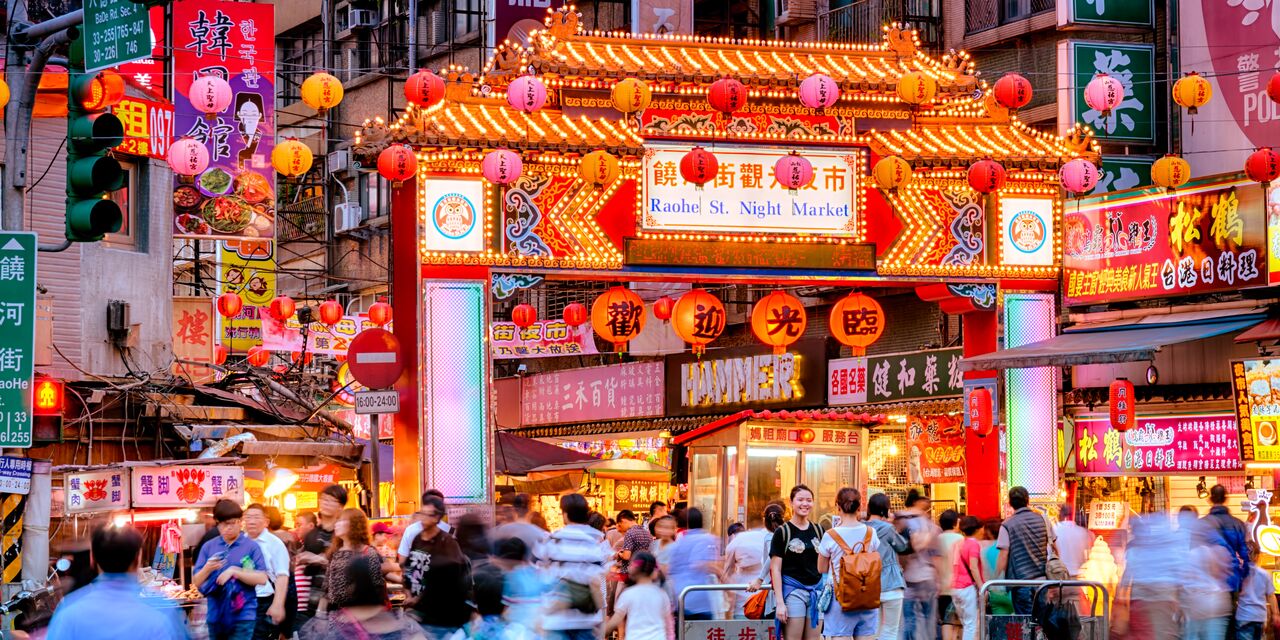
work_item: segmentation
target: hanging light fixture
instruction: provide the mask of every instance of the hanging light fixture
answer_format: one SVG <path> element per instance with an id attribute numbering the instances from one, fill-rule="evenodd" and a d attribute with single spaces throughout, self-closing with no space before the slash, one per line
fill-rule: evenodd
<path id="1" fill-rule="evenodd" d="M 291 469 L 285 467 L 277 466 L 273 463 L 270 463 L 265 479 L 264 498 L 271 498 L 282 494 L 298 482 L 300 476 Z"/>

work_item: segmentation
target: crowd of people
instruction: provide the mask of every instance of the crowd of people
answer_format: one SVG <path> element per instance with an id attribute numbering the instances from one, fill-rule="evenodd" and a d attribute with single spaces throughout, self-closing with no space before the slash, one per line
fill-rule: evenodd
<path id="1" fill-rule="evenodd" d="M 195 552 L 192 581 L 207 598 L 207 637 L 217 640 L 337 639 L 512 640 L 599 640 L 617 633 L 627 640 L 675 640 L 677 621 L 748 617 L 775 620 L 778 640 L 972 640 L 978 634 L 980 586 L 991 579 L 1058 580 L 1078 577 L 1094 540 L 1068 504 L 1060 506 L 1056 523 L 1030 507 L 1027 490 L 1015 486 L 1008 493 L 1009 518 L 984 521 L 946 509 L 934 519 L 929 499 L 912 489 L 896 512 L 885 494 L 864 497 L 850 486 L 836 493 L 834 516 L 818 520 L 813 491 L 801 484 L 791 489 L 787 500 L 768 503 L 761 513 L 728 528 L 724 547 L 698 508 L 654 502 L 645 515 L 622 510 L 613 520 L 591 510 L 585 497 L 572 492 L 559 500 L 564 526 L 550 532 L 525 495 L 510 495 L 498 506 L 494 528 L 475 514 L 449 520 L 442 494 L 428 490 L 412 523 L 399 533 L 384 523 L 371 526 L 362 510 L 346 508 L 347 492 L 335 484 L 321 493 L 316 514 L 301 514 L 289 532 L 274 508 L 220 501 L 212 511 L 213 525 Z M 1256 566 L 1257 553 L 1242 522 L 1228 513 L 1224 488 L 1210 490 L 1211 509 L 1203 519 L 1187 506 L 1174 524 L 1162 514 L 1133 518 L 1125 571 L 1119 583 L 1113 628 L 1127 637 L 1196 640 L 1258 640 L 1276 618 L 1270 573 Z M 142 536 L 129 526 L 101 528 L 93 534 L 92 551 L 99 578 L 68 595 L 55 614 L 47 636 L 55 639 L 186 638 L 180 622 L 138 596 L 136 572 Z M 1032 589 L 989 592 L 984 609 L 989 614 L 1032 614 Z M 390 607 L 389 593 L 404 590 L 404 607 Z M 685 591 L 686 587 L 717 584 L 723 589 Z"/>

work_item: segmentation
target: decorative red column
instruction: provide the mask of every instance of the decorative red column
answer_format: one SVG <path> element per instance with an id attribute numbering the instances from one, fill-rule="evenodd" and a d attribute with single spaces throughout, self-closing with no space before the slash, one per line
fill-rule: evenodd
<path id="1" fill-rule="evenodd" d="M 980 437 L 970 428 L 966 431 L 967 513 L 982 519 L 1000 517 L 1000 507 L 999 428 L 986 437 Z M 998 315 L 995 310 L 975 310 L 962 315 L 963 356 L 967 358 L 996 351 L 997 345 Z M 996 375 L 995 371 L 973 371 L 964 373 L 966 379 L 984 378 L 993 379 Z"/>
<path id="2" fill-rule="evenodd" d="M 400 342 L 403 358 L 409 364 L 396 386 L 400 396 L 400 412 L 394 415 L 394 459 L 395 515 L 412 514 L 417 508 L 422 488 L 419 463 L 421 426 L 420 357 L 420 318 L 421 298 L 416 179 L 409 179 L 391 193 L 391 288 L 393 312 L 393 332 Z"/>

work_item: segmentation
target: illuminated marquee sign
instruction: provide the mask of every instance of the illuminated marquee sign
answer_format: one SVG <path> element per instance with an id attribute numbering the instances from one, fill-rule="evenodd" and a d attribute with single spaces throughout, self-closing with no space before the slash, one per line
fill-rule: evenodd
<path id="1" fill-rule="evenodd" d="M 776 355 L 766 348 L 755 347 L 712 350 L 699 359 L 690 354 L 668 357 L 666 374 L 667 380 L 666 412 L 671 415 L 691 415 L 728 412 L 743 408 L 777 407 L 796 408 L 821 405 L 824 400 L 825 348 L 822 340 L 807 340 L 795 344 L 787 353 Z"/>
<path id="2" fill-rule="evenodd" d="M 1053 198 L 1009 197 L 1000 200 L 1002 226 L 1001 265 L 1050 266 L 1054 265 L 1056 240 L 1054 234 L 1055 214 Z"/>
<path id="3" fill-rule="evenodd" d="M 644 187 L 642 197 L 642 229 L 656 231 L 695 231 L 730 234 L 747 233 L 817 234 L 833 236 L 854 236 L 858 230 L 858 206 L 859 182 L 864 160 L 859 150 L 806 150 L 804 157 L 813 165 L 814 179 L 808 186 L 792 193 L 773 177 L 774 162 L 788 151 L 779 148 L 731 145 L 717 145 L 714 152 L 719 162 L 719 170 L 715 179 L 701 188 L 684 180 L 679 171 L 680 160 L 689 149 L 688 145 L 650 144 L 644 164 Z"/>
<path id="4" fill-rule="evenodd" d="M 428 251 L 477 252 L 484 250 L 485 235 L 484 231 L 485 221 L 484 182 L 479 179 L 461 179 L 433 177 L 424 182 L 422 193 L 422 228 L 423 248 Z"/>
<path id="5" fill-rule="evenodd" d="M 112 111 L 121 120 L 124 130 L 123 142 L 114 149 L 124 154 L 162 159 L 167 159 L 168 146 L 172 143 L 174 128 L 174 106 L 164 102 L 131 97 L 126 97 Z"/>

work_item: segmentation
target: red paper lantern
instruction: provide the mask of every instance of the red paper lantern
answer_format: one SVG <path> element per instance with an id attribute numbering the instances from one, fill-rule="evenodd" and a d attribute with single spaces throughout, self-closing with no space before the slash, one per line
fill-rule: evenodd
<path id="1" fill-rule="evenodd" d="M 225 363 L 228 357 L 228 350 L 224 345 L 220 344 L 215 346 L 213 360 L 214 364 L 221 365 Z"/>
<path id="2" fill-rule="evenodd" d="M 335 300 L 327 300 L 319 305 L 318 312 L 318 316 L 321 323 L 327 326 L 333 326 L 342 320 L 344 313 L 343 305 Z"/>
<path id="3" fill-rule="evenodd" d="M 653 311 L 655 318 L 661 321 L 666 322 L 671 319 L 673 312 L 675 300 L 668 296 L 662 296 L 653 303 Z"/>
<path id="4" fill-rule="evenodd" d="M 734 78 L 723 78 L 714 82 L 709 89 L 707 99 L 712 108 L 727 115 L 731 114 L 745 106 L 748 96 L 746 86 Z"/>
<path id="5" fill-rule="evenodd" d="M 684 155 L 680 163 L 680 171 L 683 178 L 700 188 L 706 183 L 714 180 L 718 172 L 718 160 L 714 154 L 701 147 L 696 146 Z"/>
<path id="6" fill-rule="evenodd" d="M 278 296 L 269 302 L 268 313 L 271 317 L 279 322 L 285 322 L 295 314 L 296 309 L 296 305 L 292 298 L 285 296 Z"/>
<path id="7" fill-rule="evenodd" d="M 417 160 L 413 152 L 407 145 L 390 145 L 379 154 L 377 162 L 379 174 L 384 178 L 392 182 L 392 187 L 400 187 L 404 181 L 413 177 L 417 171 Z"/>
<path id="8" fill-rule="evenodd" d="M 785 353 L 786 349 L 803 335 L 807 326 L 807 316 L 801 300 L 781 290 L 770 293 L 755 304 L 751 316 L 751 325 L 754 335 L 763 343 L 772 347 L 775 354 Z"/>
<path id="9" fill-rule="evenodd" d="M 990 434 L 993 429 L 992 400 L 990 390 L 984 387 L 977 387 L 970 392 L 967 403 L 967 409 L 971 428 L 973 429 L 978 437 L 985 437 Z"/>
<path id="10" fill-rule="evenodd" d="M 216 306 L 218 311 L 223 317 L 230 318 L 238 316 L 243 307 L 243 299 L 236 293 L 228 292 L 219 296 L 216 300 Z"/>
<path id="11" fill-rule="evenodd" d="M 591 319 L 594 330 L 600 337 L 614 345 L 616 351 L 621 352 L 625 351 L 627 342 L 638 336 L 643 327 L 645 320 L 643 300 L 634 292 L 624 286 L 614 286 L 596 298 L 591 309 Z"/>
<path id="12" fill-rule="evenodd" d="M 1031 101 L 1033 92 L 1030 82 L 1024 77 L 1015 73 L 1007 73 L 995 82 L 993 89 L 997 103 L 1009 110 L 1015 110 L 1025 106 Z"/>
<path id="13" fill-rule="evenodd" d="M 257 367 L 265 366 L 271 358 L 271 353 L 261 346 L 254 346 L 249 349 L 247 353 L 247 360 L 250 365 Z"/>
<path id="14" fill-rule="evenodd" d="M 1280 176 L 1280 155 L 1267 146 L 1253 152 L 1247 159 L 1245 165 L 1245 173 L 1249 179 L 1261 183 L 1265 186 Z"/>
<path id="15" fill-rule="evenodd" d="M 968 170 L 968 182 L 973 189 L 983 194 L 990 194 L 1003 188 L 1006 180 L 1006 172 L 1002 165 L 992 160 L 986 159 L 973 163 Z"/>
<path id="16" fill-rule="evenodd" d="M 1118 378 L 1111 383 L 1109 390 L 1109 408 L 1111 425 L 1116 431 L 1125 432 L 1135 424 L 1136 418 L 1136 399 L 1134 395 L 1134 385 L 1126 379 Z"/>
<path id="17" fill-rule="evenodd" d="M 515 325 L 521 328 L 525 328 L 533 324 L 537 321 L 537 312 L 535 307 L 525 303 L 516 305 L 511 312 L 512 321 Z"/>
<path id="18" fill-rule="evenodd" d="M 727 317 L 723 303 L 712 294 L 703 289 L 692 289 L 681 296 L 674 306 L 672 318 L 672 326 L 676 334 L 685 342 L 691 345 L 693 354 L 701 354 L 705 352 L 705 346 L 721 335 L 726 327 Z"/>
<path id="19" fill-rule="evenodd" d="M 429 107 L 439 102 L 444 98 L 445 90 L 445 83 L 443 79 L 428 70 L 419 70 L 407 79 L 404 89 L 405 96 L 408 102 L 420 108 Z"/>
<path id="20" fill-rule="evenodd" d="M 1270 99 L 1275 102 L 1280 103 L 1280 70 L 1271 76 L 1266 86 L 1266 92 Z"/>
<path id="21" fill-rule="evenodd" d="M 381 300 L 372 304 L 367 312 L 368 319 L 376 326 L 382 327 L 391 322 L 392 318 L 392 306 Z"/>
<path id="22" fill-rule="evenodd" d="M 562 316 L 565 323 L 571 327 L 579 327 L 587 322 L 589 313 L 585 305 L 575 302 L 565 306 Z"/>
<path id="23" fill-rule="evenodd" d="M 833 305 L 829 318 L 829 325 L 832 335 L 841 343 L 851 347 L 855 356 L 865 355 L 865 348 L 879 339 L 885 328 L 885 321 L 883 309 L 875 299 L 861 293 L 853 293 Z"/>
<path id="24" fill-rule="evenodd" d="M 297 363 L 303 358 L 303 354 L 298 351 L 293 351 L 291 354 L 291 360 L 293 363 Z M 312 362 L 314 354 L 313 352 L 307 352 L 305 355 L 304 365 L 308 365 Z"/>

